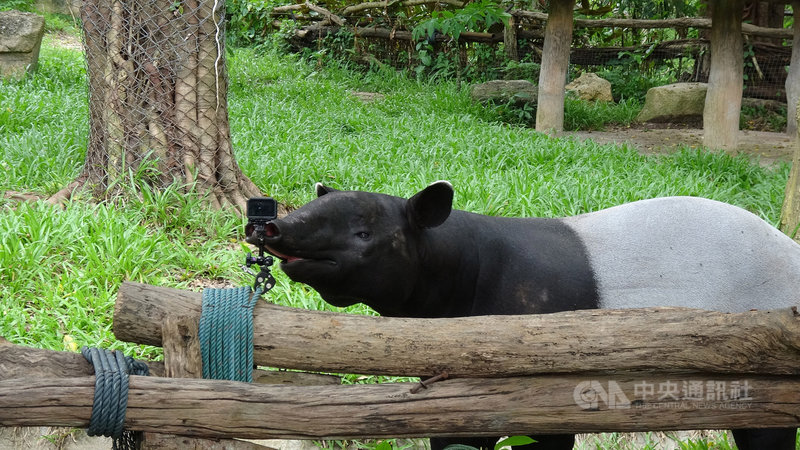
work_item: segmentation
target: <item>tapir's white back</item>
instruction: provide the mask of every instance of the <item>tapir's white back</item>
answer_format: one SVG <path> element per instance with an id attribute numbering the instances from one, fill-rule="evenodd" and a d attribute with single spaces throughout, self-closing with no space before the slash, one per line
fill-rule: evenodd
<path id="1" fill-rule="evenodd" d="M 689 197 L 667 197 L 631 203 L 600 211 L 563 219 L 584 241 L 597 282 L 601 308 L 618 308 L 660 306 L 681 306 L 729 312 L 739 312 L 754 309 L 774 309 L 800 304 L 800 246 L 778 230 L 744 209 L 712 200 Z"/>

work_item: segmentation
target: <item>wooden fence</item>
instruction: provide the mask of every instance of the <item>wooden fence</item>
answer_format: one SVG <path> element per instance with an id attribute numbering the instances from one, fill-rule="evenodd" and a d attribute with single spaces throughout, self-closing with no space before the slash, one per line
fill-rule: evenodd
<path id="1" fill-rule="evenodd" d="M 486 435 L 800 426 L 800 316 L 796 309 L 729 314 L 676 308 L 580 311 L 545 315 L 420 319 L 369 317 L 300 310 L 259 303 L 254 312 L 255 361 L 258 365 L 319 371 L 400 375 L 448 375 L 422 389 L 418 382 L 345 386 L 330 384 L 330 378 L 311 375 L 310 385 L 270 385 L 171 377 L 196 377 L 200 372 L 196 336 L 201 301 L 198 293 L 125 282 L 119 292 L 114 319 L 114 332 L 119 339 L 165 347 L 165 364 L 149 363 L 156 377 L 131 376 L 126 423 L 128 429 L 206 438 L 279 438 L 322 439 Z M 0 341 L 0 426 L 88 426 L 94 396 L 94 376 L 81 355 L 22 347 Z"/>

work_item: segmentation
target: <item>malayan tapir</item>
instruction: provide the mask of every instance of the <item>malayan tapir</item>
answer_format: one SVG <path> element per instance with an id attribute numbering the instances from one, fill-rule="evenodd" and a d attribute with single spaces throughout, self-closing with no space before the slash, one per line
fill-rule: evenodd
<path id="1" fill-rule="evenodd" d="M 432 318 L 498 314 L 537 314 L 580 309 L 679 306 L 729 312 L 788 307 L 800 302 L 800 245 L 745 209 L 712 200 L 690 197 L 669 197 L 640 201 L 568 218 L 503 218 L 452 210 L 453 188 L 447 181 L 435 182 L 408 199 L 376 193 L 336 190 L 317 184 L 318 198 L 266 226 L 267 250 L 282 260 L 280 267 L 292 280 L 308 284 L 328 302 L 338 307 L 363 302 L 385 316 Z M 733 431 L 739 449 L 795 449 L 795 429 Z M 540 442 L 532 448 L 573 448 L 573 435 L 534 436 Z M 434 450 L 455 442 L 492 449 L 497 437 L 466 439 L 431 439 Z"/>

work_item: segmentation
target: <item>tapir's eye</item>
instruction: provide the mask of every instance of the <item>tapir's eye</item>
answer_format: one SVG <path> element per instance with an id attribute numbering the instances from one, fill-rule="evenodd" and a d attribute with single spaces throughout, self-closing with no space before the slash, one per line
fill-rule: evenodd
<path id="1" fill-rule="evenodd" d="M 371 236 L 369 232 L 363 231 L 356 233 L 356 236 L 361 239 L 364 240 L 368 240 L 370 237 Z"/>

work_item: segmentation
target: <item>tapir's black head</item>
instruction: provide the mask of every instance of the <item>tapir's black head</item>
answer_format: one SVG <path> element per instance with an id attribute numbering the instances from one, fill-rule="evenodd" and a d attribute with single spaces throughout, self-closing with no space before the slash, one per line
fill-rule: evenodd
<path id="1" fill-rule="evenodd" d="M 397 312 L 408 297 L 419 270 L 420 238 L 427 228 L 439 226 L 447 219 L 451 211 L 453 192 L 451 184 L 441 181 L 432 184 L 409 199 L 374 193 L 355 191 L 339 191 L 317 184 L 318 198 L 282 218 L 267 224 L 267 250 L 282 260 L 281 268 L 294 281 L 306 283 L 319 292 L 326 301 L 336 306 L 347 306 L 362 301 L 383 314 Z"/>

